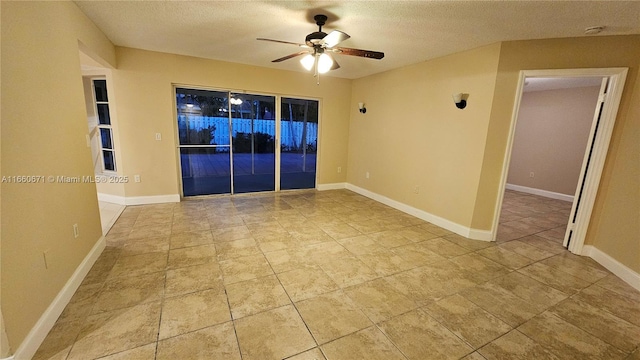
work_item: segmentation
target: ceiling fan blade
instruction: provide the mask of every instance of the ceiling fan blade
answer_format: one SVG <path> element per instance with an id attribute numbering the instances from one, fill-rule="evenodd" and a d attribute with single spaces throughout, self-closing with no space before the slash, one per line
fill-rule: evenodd
<path id="1" fill-rule="evenodd" d="M 281 62 L 298 56 L 309 53 L 309 51 L 300 51 L 300 52 L 288 55 L 281 58 L 276 59 L 271 62 Z"/>
<path id="2" fill-rule="evenodd" d="M 327 35 L 322 39 L 322 41 L 327 48 L 331 48 L 338 44 L 339 43 L 346 40 L 350 38 L 351 37 L 347 34 L 343 32 L 338 30 L 334 30 Z"/>
<path id="3" fill-rule="evenodd" d="M 381 59 L 385 56 L 383 52 L 374 51 L 349 48 L 340 47 L 332 49 L 335 53 L 343 55 L 347 55 L 356 56 L 375 59 Z"/>
<path id="4" fill-rule="evenodd" d="M 291 42 L 278 40 L 262 38 L 257 38 L 256 40 L 262 41 L 266 41 L 279 43 L 286 44 L 295 45 L 301 47 L 307 48 L 309 47 L 305 44 Z"/>

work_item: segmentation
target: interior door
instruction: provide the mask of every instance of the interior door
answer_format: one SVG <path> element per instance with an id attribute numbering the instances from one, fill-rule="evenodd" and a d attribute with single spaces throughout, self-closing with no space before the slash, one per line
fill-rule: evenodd
<path id="1" fill-rule="evenodd" d="M 608 86 L 608 78 L 606 77 L 602 79 L 600 91 L 588 142 L 575 195 L 563 243 L 564 247 L 571 249 L 571 241 L 575 231 L 581 204 L 583 198 L 585 185 L 590 166 L 591 160 L 593 153 L 595 141 L 598 135 L 598 132 Z"/>
<path id="2" fill-rule="evenodd" d="M 229 111 L 231 115 L 232 131 L 233 193 L 241 193 L 267 191 L 275 191 L 275 174 L 276 160 L 275 155 L 276 141 L 275 96 L 269 96 L 248 94 L 230 93 L 230 104 Z"/>

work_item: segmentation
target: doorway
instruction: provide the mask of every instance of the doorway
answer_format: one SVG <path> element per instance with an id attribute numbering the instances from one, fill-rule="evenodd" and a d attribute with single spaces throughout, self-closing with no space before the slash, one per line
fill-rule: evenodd
<path id="1" fill-rule="evenodd" d="M 519 119 L 520 112 L 523 108 L 523 96 L 527 84 L 545 78 L 555 81 L 564 78 L 572 78 L 576 81 L 600 81 L 598 94 L 590 125 L 586 144 L 583 148 L 579 174 L 573 195 L 572 204 L 562 244 L 572 252 L 581 255 L 587 229 L 606 156 L 626 76 L 627 69 L 620 68 L 610 69 L 582 69 L 521 71 L 505 158 L 502 175 L 501 187 L 494 217 L 494 241 L 498 238 L 500 216 L 503 212 L 503 205 L 505 198 L 515 197 L 516 194 L 504 193 L 508 188 L 507 182 L 511 161 L 514 156 L 514 141 L 516 137 L 516 125 Z M 535 172 L 531 171 L 529 175 L 535 178 Z"/>

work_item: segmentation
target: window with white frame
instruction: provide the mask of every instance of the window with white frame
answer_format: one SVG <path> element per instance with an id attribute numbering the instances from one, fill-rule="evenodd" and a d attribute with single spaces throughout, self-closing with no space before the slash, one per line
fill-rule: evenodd
<path id="1" fill-rule="evenodd" d="M 116 171 L 115 155 L 113 137 L 109 108 L 109 103 L 107 91 L 106 79 L 93 79 L 94 98 L 96 106 L 96 112 L 98 120 L 98 129 L 99 133 L 101 157 L 104 171 Z"/>

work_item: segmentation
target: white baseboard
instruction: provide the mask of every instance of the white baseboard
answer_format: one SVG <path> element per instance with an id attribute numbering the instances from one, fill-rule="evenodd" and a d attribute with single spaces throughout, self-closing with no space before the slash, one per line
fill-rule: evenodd
<path id="1" fill-rule="evenodd" d="M 582 255 L 589 256 L 601 265 L 639 291 L 640 291 L 640 274 L 634 271 L 602 251 L 591 245 L 583 245 Z"/>
<path id="2" fill-rule="evenodd" d="M 448 230 L 465 237 L 476 240 L 491 241 L 493 237 L 491 231 L 474 229 L 464 226 L 411 206 L 359 187 L 349 183 L 346 184 L 346 189 L 350 190 L 374 200 L 416 217 L 434 224 Z"/>
<path id="3" fill-rule="evenodd" d="M 0 359 L 1 360 L 14 360 L 16 359 L 14 355 L 11 356 L 3 358 Z"/>
<path id="4" fill-rule="evenodd" d="M 74 272 L 65 285 L 42 315 L 12 356 L 6 359 L 12 359 L 19 360 L 32 358 L 57 320 L 83 280 L 102 252 L 106 245 L 105 239 L 102 235 Z"/>
<path id="5" fill-rule="evenodd" d="M 122 205 L 137 205 L 154 204 L 163 203 L 180 202 L 180 194 L 161 195 L 151 196 L 128 197 L 106 194 L 102 193 L 98 193 L 98 200 L 117 204 Z"/>
<path id="6" fill-rule="evenodd" d="M 317 188 L 318 191 L 335 190 L 341 189 L 345 189 L 347 185 L 346 183 L 332 183 L 328 184 L 318 184 L 316 188 Z"/>
<path id="7" fill-rule="evenodd" d="M 526 193 L 545 197 L 569 202 L 573 202 L 574 196 L 570 195 L 538 189 L 534 188 L 517 185 L 506 183 L 506 189 L 511 190 L 522 192 Z"/>

